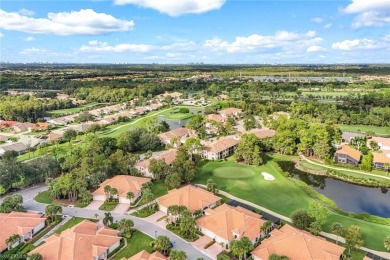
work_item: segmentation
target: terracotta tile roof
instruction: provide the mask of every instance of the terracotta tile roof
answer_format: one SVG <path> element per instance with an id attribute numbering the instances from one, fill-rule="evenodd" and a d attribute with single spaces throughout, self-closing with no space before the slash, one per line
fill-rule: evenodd
<path id="1" fill-rule="evenodd" d="M 251 130 L 244 133 L 246 133 L 251 134 L 249 133 L 253 133 L 255 134 L 257 138 L 262 139 L 273 137 L 276 133 L 276 131 L 274 130 L 254 129 Z"/>
<path id="2" fill-rule="evenodd" d="M 185 128 L 178 128 L 158 135 L 161 139 L 165 140 L 169 140 L 175 137 L 181 138 L 186 136 L 190 137 L 192 136 L 196 136 L 196 134 L 193 130 Z"/>
<path id="3" fill-rule="evenodd" d="M 222 138 L 210 144 L 206 144 L 204 149 L 209 152 L 216 153 L 223 151 L 232 147 L 239 144 L 239 141 L 235 139 L 231 138 Z"/>
<path id="4" fill-rule="evenodd" d="M 337 149 L 336 154 L 344 154 L 349 156 L 354 159 L 358 161 L 360 161 L 361 155 L 360 151 L 357 150 L 347 145 L 345 145 L 341 147 L 342 148 L 338 150 Z"/>
<path id="5" fill-rule="evenodd" d="M 126 197 L 127 192 L 131 191 L 132 192 L 136 195 L 141 189 L 143 183 L 147 183 L 151 180 L 148 178 L 138 177 L 126 175 L 118 175 L 106 180 L 100 184 L 98 189 L 93 192 L 93 195 L 105 195 L 104 188 L 107 185 L 111 186 L 111 188 L 116 188 L 118 191 L 118 196 L 121 197 Z"/>
<path id="6" fill-rule="evenodd" d="M 350 132 L 346 131 L 344 132 L 342 132 L 342 139 L 348 141 L 348 142 L 352 139 L 356 137 L 362 137 L 363 139 L 364 135 L 363 133 Z"/>
<path id="7" fill-rule="evenodd" d="M 218 112 L 222 115 L 224 115 L 228 116 L 241 113 L 242 111 L 241 109 L 233 108 L 228 108 L 221 110 Z"/>
<path id="8" fill-rule="evenodd" d="M 24 144 L 20 142 L 16 142 L 18 143 L 15 143 L 7 145 L 0 147 L 5 151 L 11 151 L 22 152 L 28 149 L 28 148 L 29 147 Z"/>
<path id="9" fill-rule="evenodd" d="M 234 239 L 236 234 L 239 238 L 245 236 L 252 240 L 260 236 L 260 227 L 266 222 L 260 218 L 262 217 L 255 213 L 241 207 L 234 207 L 224 204 L 214 209 L 208 210 L 206 215 L 200 218 L 196 221 L 196 225 L 206 229 L 214 233 L 220 237 L 230 241 Z"/>
<path id="10" fill-rule="evenodd" d="M 45 222 L 46 219 L 35 213 L 15 212 L 9 213 L 0 213 L 0 252 L 7 248 L 5 241 L 7 239 L 14 234 L 18 234 L 22 236 L 43 222 Z"/>
<path id="11" fill-rule="evenodd" d="M 151 254 L 144 250 L 142 250 L 142 251 L 135 255 L 127 259 L 125 258 L 120 259 L 122 260 L 165 260 L 169 259 L 157 251 Z"/>
<path id="12" fill-rule="evenodd" d="M 167 208 L 172 205 L 185 205 L 190 212 L 195 212 L 196 210 L 200 210 L 213 204 L 221 200 L 221 198 L 217 196 L 210 192 L 198 187 L 190 185 L 185 186 L 178 189 L 169 190 L 168 194 L 162 196 L 157 199 L 158 203 Z"/>
<path id="13" fill-rule="evenodd" d="M 56 140 L 60 139 L 63 135 L 63 132 L 60 133 L 52 132 L 50 134 L 49 132 L 48 139 L 51 140 Z"/>
<path id="14" fill-rule="evenodd" d="M 14 121 L 0 121 L 0 128 L 3 127 L 12 127 L 18 122 Z"/>
<path id="15" fill-rule="evenodd" d="M 268 259 L 269 255 L 274 254 L 283 255 L 287 256 L 291 260 L 314 259 L 335 260 L 339 260 L 341 254 L 344 252 L 345 248 L 327 241 L 321 237 L 315 236 L 305 231 L 299 230 L 287 224 L 278 230 L 276 229 L 269 234 L 272 236 L 262 241 L 260 245 L 252 251 L 252 255 L 253 255 L 261 259 Z"/>
<path id="16" fill-rule="evenodd" d="M 225 120 L 221 115 L 217 114 L 208 114 L 206 117 L 208 121 L 224 122 Z"/>
<path id="17" fill-rule="evenodd" d="M 26 123 L 17 122 L 17 123 L 12 127 L 21 129 L 24 130 L 22 129 L 34 128 L 36 125 L 35 124 L 26 122 Z"/>
<path id="18" fill-rule="evenodd" d="M 373 153 L 373 162 L 376 163 L 385 163 L 383 164 L 389 163 L 390 165 L 390 154 L 378 153 Z"/>
<path id="19" fill-rule="evenodd" d="M 50 124 L 46 122 L 40 122 L 36 124 L 33 127 L 34 130 L 45 130 L 49 128 Z"/>
<path id="20" fill-rule="evenodd" d="M 378 143 L 380 143 L 385 146 L 390 146 L 390 138 L 378 137 L 374 136 L 368 141 L 374 141 Z"/>
<path id="21" fill-rule="evenodd" d="M 93 259 L 106 251 L 110 247 L 122 239 L 118 235 L 118 231 L 102 226 L 102 224 L 96 223 L 86 220 L 84 221 L 75 226 L 64 231 L 60 234 L 55 234 L 47 238 L 44 244 L 31 251 L 29 254 L 38 253 L 42 255 L 43 259 L 48 260 L 72 260 L 81 259 L 79 260 Z"/>
<path id="22" fill-rule="evenodd" d="M 171 149 L 165 152 L 164 152 L 153 158 L 157 160 L 163 159 L 168 165 L 172 164 L 175 159 L 176 159 L 177 151 L 176 149 Z M 150 159 L 146 159 L 148 160 L 141 161 L 136 163 L 136 166 L 139 167 L 146 169 L 148 168 L 150 163 Z"/>

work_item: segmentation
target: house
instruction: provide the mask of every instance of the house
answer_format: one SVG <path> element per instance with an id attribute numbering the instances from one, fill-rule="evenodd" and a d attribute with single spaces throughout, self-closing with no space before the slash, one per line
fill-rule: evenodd
<path id="1" fill-rule="evenodd" d="M 253 129 L 244 133 L 247 134 L 251 134 L 251 133 L 255 134 L 257 138 L 262 139 L 270 138 L 274 136 L 276 133 L 276 131 L 271 129 Z"/>
<path id="2" fill-rule="evenodd" d="M 222 138 L 214 142 L 209 144 L 205 144 L 203 152 L 203 157 L 209 160 L 219 160 L 229 156 L 234 153 L 235 150 L 239 143 L 240 142 L 236 139 L 229 137 L 225 137 L 227 138 Z"/>
<path id="3" fill-rule="evenodd" d="M 58 140 L 62 138 L 64 134 L 64 132 L 50 132 L 48 135 L 48 140 L 50 141 L 54 141 Z"/>
<path id="4" fill-rule="evenodd" d="M 51 126 L 51 124 L 47 122 L 38 122 L 40 123 L 36 123 L 32 129 L 34 131 L 43 131 L 48 130 Z"/>
<path id="5" fill-rule="evenodd" d="M 171 165 L 174 161 L 176 159 L 177 151 L 176 149 L 170 149 L 170 150 L 163 152 L 154 158 L 154 159 L 159 160 L 163 160 L 169 165 Z M 150 159 L 145 160 L 137 162 L 135 165 L 135 167 L 143 176 L 148 177 L 154 178 L 153 174 L 151 172 L 150 173 L 148 169 L 150 162 L 151 157 Z"/>
<path id="6" fill-rule="evenodd" d="M 366 136 L 362 133 L 349 132 L 345 131 L 347 132 L 342 132 L 342 143 L 349 143 L 355 139 L 356 137 L 363 138 Z"/>
<path id="7" fill-rule="evenodd" d="M 100 184 L 98 189 L 93 192 L 93 200 L 101 201 L 105 201 L 108 195 L 104 191 L 104 187 L 108 185 L 112 188 L 117 188 L 118 194 L 114 197 L 119 199 L 119 203 L 128 203 L 136 201 L 140 197 L 141 193 L 142 184 L 150 182 L 149 178 L 138 177 L 126 175 L 118 175 L 111 178 L 107 179 Z M 128 192 L 132 192 L 135 197 L 130 200 L 126 198 Z"/>
<path id="8" fill-rule="evenodd" d="M 59 117 L 57 118 L 52 118 L 52 119 L 47 122 L 49 122 L 56 125 L 67 125 L 72 122 L 68 120 L 64 117 Z"/>
<path id="9" fill-rule="evenodd" d="M 14 124 L 13 129 L 15 132 L 19 132 L 32 131 L 32 130 L 35 126 L 35 124 L 31 123 L 26 123 L 16 122 L 18 123 Z"/>
<path id="10" fill-rule="evenodd" d="M 299 230 L 287 224 L 285 224 L 282 228 L 274 230 L 270 232 L 270 237 L 263 240 L 259 246 L 252 251 L 252 256 L 254 260 L 265 260 L 269 259 L 269 256 L 273 254 L 287 256 L 289 260 L 317 259 L 340 260 L 345 248 L 339 245 L 334 244 L 321 237 L 315 236 L 306 231 Z"/>
<path id="11" fill-rule="evenodd" d="M 147 109 L 151 111 L 157 110 L 164 105 L 160 103 L 154 103 L 156 104 L 151 104 L 147 106 Z"/>
<path id="12" fill-rule="evenodd" d="M 101 223 L 95 223 L 85 219 L 84 221 L 64 231 L 60 234 L 54 234 L 45 239 L 45 243 L 32 250 L 29 254 L 39 253 L 44 260 L 73 260 L 84 259 L 103 260 L 108 259 L 107 255 L 119 247 L 121 238 L 118 234 L 119 231 L 106 227 Z"/>
<path id="13" fill-rule="evenodd" d="M 387 170 L 390 169 L 390 153 L 378 153 L 374 152 L 373 155 L 373 162 L 374 168 L 383 170 Z"/>
<path id="14" fill-rule="evenodd" d="M 358 166 L 359 163 L 362 155 L 359 151 L 353 148 L 348 145 L 345 145 L 340 148 L 340 149 L 336 151 L 334 155 L 334 159 L 336 163 L 347 164 L 354 165 L 355 167 Z"/>
<path id="15" fill-rule="evenodd" d="M 218 97 L 219 100 L 225 100 L 229 98 L 229 96 L 224 94 L 220 94 Z"/>
<path id="16" fill-rule="evenodd" d="M 14 151 L 18 153 L 19 155 L 25 152 L 29 147 L 26 145 L 20 142 L 15 143 L 6 145 L 0 147 L 0 156 L 4 154 L 7 151 Z"/>
<path id="17" fill-rule="evenodd" d="M 71 125 L 68 127 L 78 132 L 84 132 L 86 131 L 91 127 L 92 123 L 88 123 L 89 122 L 85 123 L 80 123 L 75 125 Z"/>
<path id="18" fill-rule="evenodd" d="M 223 124 L 228 120 L 219 114 L 208 114 L 206 117 L 205 129 L 207 134 L 212 134 L 217 132 L 218 130 L 218 129 L 215 124 Z"/>
<path id="19" fill-rule="evenodd" d="M 9 247 L 14 248 L 21 242 L 31 239 L 34 235 L 45 227 L 45 218 L 40 215 L 35 213 L 17 212 L 11 212 L 9 213 L 0 213 L 0 253 L 9 248 L 5 241 L 7 239 L 13 235 L 16 234 L 20 236 L 20 240 Z"/>
<path id="20" fill-rule="evenodd" d="M 157 251 L 153 253 L 148 253 L 147 251 L 143 250 L 142 251 L 131 257 L 127 259 L 125 258 L 120 259 L 123 260 L 166 260 L 169 259 Z"/>
<path id="21" fill-rule="evenodd" d="M 168 93 L 170 92 L 166 92 L 163 94 L 157 95 L 156 98 L 160 100 L 164 99 L 168 97 L 173 98 L 171 99 L 176 99 L 180 97 L 182 94 L 178 92 L 174 92 Z"/>
<path id="22" fill-rule="evenodd" d="M 197 136 L 195 131 L 190 129 L 184 128 L 178 128 L 158 135 L 159 138 L 162 144 L 169 145 L 173 147 L 178 147 L 182 144 L 185 143 L 186 139 Z"/>
<path id="23" fill-rule="evenodd" d="M 257 242 L 260 237 L 266 235 L 261 233 L 260 228 L 266 221 L 262 219 L 260 215 L 244 208 L 239 206 L 235 207 L 225 204 L 223 204 L 213 209 L 208 209 L 205 211 L 205 215 L 196 220 L 196 225 L 202 233 L 213 239 L 217 242 L 229 245 L 232 240 L 244 237 L 248 237 L 253 244 Z"/>
<path id="24" fill-rule="evenodd" d="M 107 125 L 116 123 L 118 120 L 119 119 L 115 116 L 108 116 L 104 117 L 98 122 L 104 125 Z"/>
<path id="25" fill-rule="evenodd" d="M 210 192 L 198 187 L 191 185 L 187 185 L 177 189 L 175 189 L 168 191 L 168 194 L 162 196 L 157 199 L 158 204 L 160 210 L 166 213 L 169 206 L 175 205 L 179 205 L 186 206 L 188 210 L 192 213 L 198 210 L 203 210 L 208 208 L 212 208 L 220 204 L 221 198 L 217 196 Z"/>
<path id="26" fill-rule="evenodd" d="M 234 117 L 241 117 L 242 110 L 237 108 L 225 108 L 227 109 L 220 110 L 219 113 L 223 118 L 227 118 L 231 116 Z"/>
<path id="27" fill-rule="evenodd" d="M 10 128 L 14 126 L 17 122 L 15 121 L 4 121 L 0 120 L 0 129 L 6 128 Z"/>
<path id="28" fill-rule="evenodd" d="M 379 137 L 373 136 L 368 141 L 368 145 L 372 141 L 376 142 L 378 145 L 379 149 L 384 150 L 390 150 L 390 138 Z"/>

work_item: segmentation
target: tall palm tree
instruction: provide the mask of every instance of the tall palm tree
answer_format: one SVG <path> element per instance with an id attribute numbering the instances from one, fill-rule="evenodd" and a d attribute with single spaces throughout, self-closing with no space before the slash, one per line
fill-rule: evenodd
<path id="1" fill-rule="evenodd" d="M 212 180 L 214 179 L 209 179 L 208 178 L 207 183 L 206 189 L 211 192 L 215 194 L 218 193 L 217 186 L 217 184 Z"/>
<path id="2" fill-rule="evenodd" d="M 336 222 L 332 224 L 332 228 L 331 229 L 332 233 L 336 235 L 336 244 L 338 244 L 338 240 L 340 235 L 341 237 L 344 233 L 345 232 L 343 227 L 340 222 Z"/>
<path id="3" fill-rule="evenodd" d="M 20 236 L 18 234 L 14 234 L 12 235 L 8 238 L 5 241 L 6 244 L 8 249 L 10 249 L 11 246 L 17 242 L 21 241 L 20 240 Z"/>
<path id="4" fill-rule="evenodd" d="M 118 193 L 118 190 L 116 188 L 112 188 L 110 192 L 112 197 L 114 198 Z"/>
<path id="5" fill-rule="evenodd" d="M 386 250 L 390 251 L 390 236 L 387 236 L 384 241 L 384 246 Z"/>
<path id="6" fill-rule="evenodd" d="M 126 198 L 129 199 L 131 205 L 132 198 L 133 199 L 135 197 L 133 192 L 129 191 L 128 193 L 127 191 Z"/>
<path id="7" fill-rule="evenodd" d="M 110 212 L 103 213 L 105 214 L 105 215 L 103 219 L 103 224 L 107 226 L 113 223 L 113 219 L 114 220 Z"/>
<path id="8" fill-rule="evenodd" d="M 272 221 L 268 221 L 270 220 L 267 221 L 260 227 L 260 231 L 266 235 L 268 234 L 268 232 L 272 225 Z"/>
<path id="9" fill-rule="evenodd" d="M 155 241 L 154 245 L 154 249 L 158 251 L 160 251 L 165 255 L 166 255 L 170 247 L 170 241 L 168 237 L 166 236 L 158 236 Z"/>
<path id="10" fill-rule="evenodd" d="M 243 259 L 247 259 L 246 258 L 247 253 L 253 250 L 253 245 L 251 241 L 250 241 L 248 237 L 243 237 L 239 240 L 241 240 L 241 245 L 243 252 Z"/>
<path id="11" fill-rule="evenodd" d="M 107 185 L 104 187 L 104 191 L 106 195 L 106 200 L 110 200 L 109 199 L 111 196 L 111 186 Z"/>

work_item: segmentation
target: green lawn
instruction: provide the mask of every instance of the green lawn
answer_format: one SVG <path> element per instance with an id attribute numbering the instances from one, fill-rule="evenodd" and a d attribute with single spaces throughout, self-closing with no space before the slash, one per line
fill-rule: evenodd
<path id="1" fill-rule="evenodd" d="M 168 192 L 165 186 L 164 186 L 162 182 L 155 181 L 154 183 L 153 181 L 152 192 L 155 196 L 157 198 L 168 193 Z"/>
<path id="2" fill-rule="evenodd" d="M 249 166 L 235 163 L 234 161 L 223 161 L 219 162 L 209 162 L 203 166 L 192 182 L 205 184 L 210 177 L 217 183 L 219 189 L 241 198 L 265 207 L 271 210 L 284 215 L 289 216 L 292 211 L 299 208 L 307 208 L 312 200 L 299 188 L 285 178 L 279 171 L 276 163 L 271 161 L 260 167 Z M 275 181 L 265 181 L 260 172 L 266 172 L 271 174 L 275 177 Z"/>
<path id="3" fill-rule="evenodd" d="M 340 124 L 339 126 L 342 131 L 362 132 L 364 132 L 373 131 L 376 135 L 385 136 L 390 136 L 390 127 L 382 127 L 367 125 L 344 125 Z"/>
<path id="4" fill-rule="evenodd" d="M 50 204 L 54 201 L 53 200 L 50 196 L 48 191 L 43 191 L 39 193 L 34 197 L 35 201 L 39 202 L 39 203 Z"/>
<path id="5" fill-rule="evenodd" d="M 92 109 L 96 106 L 103 104 L 109 104 L 107 103 L 101 103 L 93 102 L 91 103 L 76 107 L 67 109 L 63 109 L 57 110 L 47 111 L 47 113 L 49 116 L 67 114 L 73 114 L 85 109 L 91 110 Z"/>
<path id="6" fill-rule="evenodd" d="M 111 259 L 114 260 L 119 260 L 123 258 L 128 258 L 138 253 L 143 250 L 145 250 L 152 254 L 153 250 L 149 245 L 154 239 L 153 239 L 147 235 L 137 230 L 135 230 L 132 234 L 131 238 L 127 240 L 127 246 Z"/>
<path id="7" fill-rule="evenodd" d="M 303 190 L 291 182 L 280 173 L 275 161 L 268 161 L 265 165 L 258 167 L 249 166 L 235 163 L 234 161 L 228 160 L 229 161 L 211 162 L 206 163 L 198 172 L 193 182 L 205 184 L 210 177 L 217 183 L 218 189 L 225 191 L 233 195 L 264 207 L 281 214 L 288 217 L 294 210 L 302 208 L 308 208 L 313 199 L 308 196 Z M 357 225 L 362 229 L 365 242 L 365 246 L 376 250 L 385 251 L 383 244 L 384 239 L 390 232 L 390 226 L 383 225 L 372 223 L 331 212 L 330 211 L 325 228 L 327 232 L 332 222 L 339 222 L 345 227 L 352 225 Z M 271 174 L 275 177 L 275 181 L 265 181 L 261 174 L 263 171 Z M 286 159 L 282 156 L 272 156 L 280 160 Z"/>
<path id="8" fill-rule="evenodd" d="M 105 201 L 99 208 L 99 210 L 111 211 L 119 204 L 116 202 L 109 202 Z"/>
<path id="9" fill-rule="evenodd" d="M 87 219 L 83 218 L 77 217 L 73 217 L 73 218 L 60 227 L 55 231 L 56 234 L 60 234 L 61 232 L 78 224 Z"/>

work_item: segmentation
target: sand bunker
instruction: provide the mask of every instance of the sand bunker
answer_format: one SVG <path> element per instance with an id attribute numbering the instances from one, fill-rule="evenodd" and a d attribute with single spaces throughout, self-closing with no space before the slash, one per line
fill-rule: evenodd
<path id="1" fill-rule="evenodd" d="M 275 180 L 275 177 L 272 175 L 268 173 L 264 172 L 261 173 L 265 180 L 267 180 L 271 181 Z"/>

